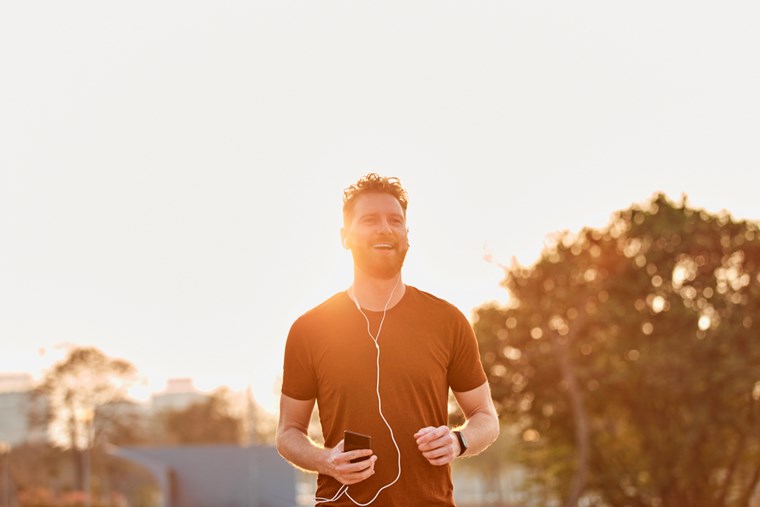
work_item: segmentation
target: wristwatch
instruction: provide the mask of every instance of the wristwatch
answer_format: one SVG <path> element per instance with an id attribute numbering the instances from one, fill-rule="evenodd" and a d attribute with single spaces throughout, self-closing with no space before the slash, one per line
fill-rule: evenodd
<path id="1" fill-rule="evenodd" d="M 453 431 L 459 442 L 460 446 L 460 452 L 458 456 L 459 456 L 463 455 L 468 448 L 468 445 L 466 439 L 461 431 Z"/>

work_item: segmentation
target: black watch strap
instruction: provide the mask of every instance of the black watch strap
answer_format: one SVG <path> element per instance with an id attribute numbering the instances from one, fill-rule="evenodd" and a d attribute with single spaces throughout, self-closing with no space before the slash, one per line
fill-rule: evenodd
<path id="1" fill-rule="evenodd" d="M 459 442 L 460 446 L 460 452 L 458 456 L 459 456 L 463 455 L 468 448 L 467 442 L 464 436 L 461 431 L 453 431 Z"/>

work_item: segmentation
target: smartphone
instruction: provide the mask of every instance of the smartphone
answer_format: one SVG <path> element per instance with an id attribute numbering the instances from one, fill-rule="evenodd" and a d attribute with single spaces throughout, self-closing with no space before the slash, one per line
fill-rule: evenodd
<path id="1" fill-rule="evenodd" d="M 344 452 L 363 449 L 371 449 L 371 437 L 367 435 L 346 430 L 344 432 Z M 356 458 L 350 461 L 353 463 L 369 459 L 370 456 L 363 456 L 365 457 Z"/>

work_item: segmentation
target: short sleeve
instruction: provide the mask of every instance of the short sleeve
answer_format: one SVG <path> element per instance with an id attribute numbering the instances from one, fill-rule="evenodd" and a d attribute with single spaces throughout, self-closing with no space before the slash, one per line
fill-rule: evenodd
<path id="1" fill-rule="evenodd" d="M 456 314 L 455 321 L 452 326 L 454 334 L 453 339 L 453 346 L 448 373 L 448 382 L 452 390 L 456 392 L 466 392 L 481 386 L 487 379 L 481 362 L 477 340 L 471 325 L 458 309 L 454 309 Z"/>
<path id="2" fill-rule="evenodd" d="M 317 382 L 308 340 L 297 320 L 291 328 L 287 340 L 285 350 L 283 372 L 282 394 L 298 400 L 310 400 L 317 397 Z"/>

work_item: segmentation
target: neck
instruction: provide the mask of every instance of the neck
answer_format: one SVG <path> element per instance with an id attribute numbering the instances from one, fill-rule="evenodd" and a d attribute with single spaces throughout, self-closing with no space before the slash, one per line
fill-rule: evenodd
<path id="1" fill-rule="evenodd" d="M 390 308 L 396 305 L 401 299 L 405 292 L 405 286 L 402 281 L 400 272 L 392 278 L 388 279 L 380 279 L 368 276 L 359 270 L 355 270 L 353 285 L 348 290 L 349 296 L 356 300 L 358 300 L 362 307 L 371 311 L 383 311 L 386 307 Z"/>

